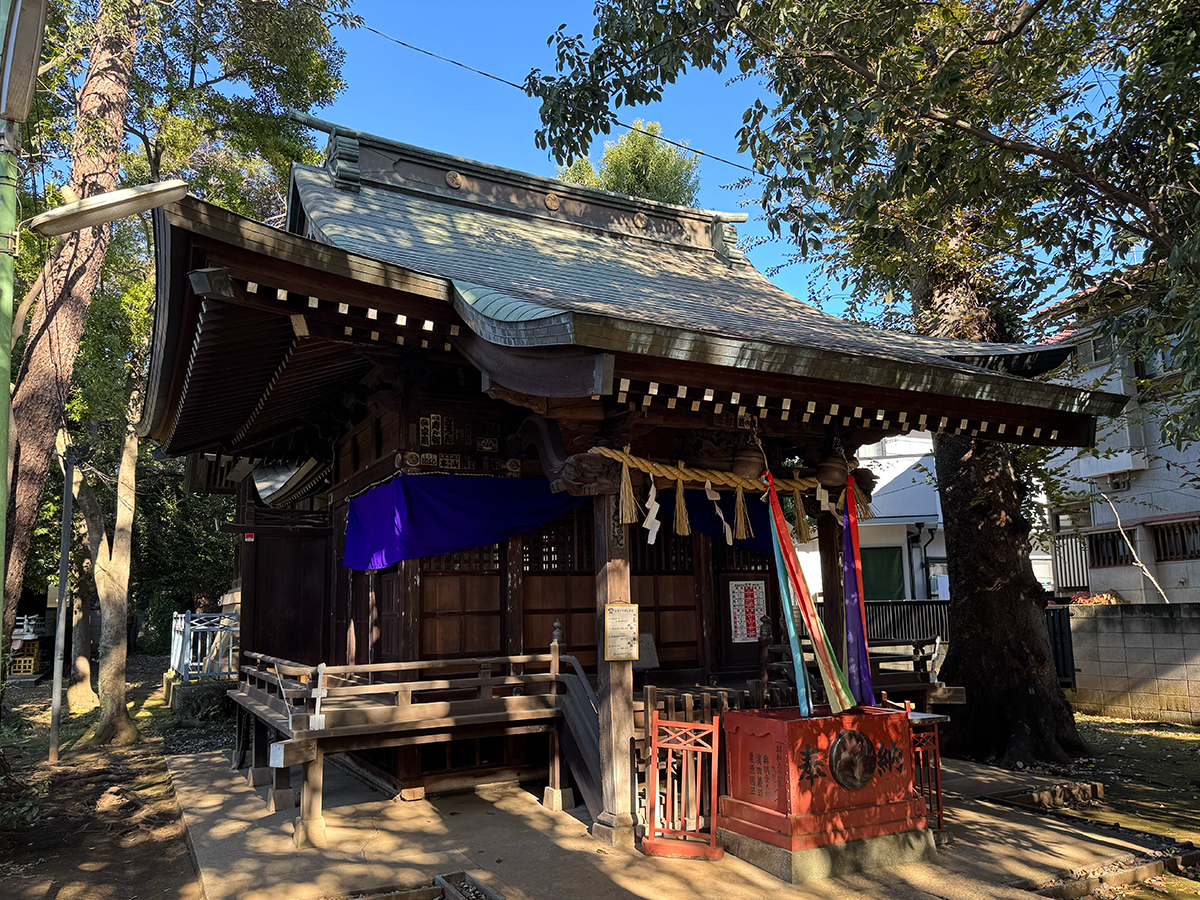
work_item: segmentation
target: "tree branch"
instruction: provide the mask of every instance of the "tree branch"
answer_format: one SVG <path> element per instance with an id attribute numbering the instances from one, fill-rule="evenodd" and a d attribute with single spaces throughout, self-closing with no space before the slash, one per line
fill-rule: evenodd
<path id="1" fill-rule="evenodd" d="M 1115 518 L 1118 530 L 1127 546 L 1136 565 L 1151 582 L 1158 591 L 1164 602 L 1169 604 L 1170 602 L 1165 592 L 1155 577 L 1143 563 L 1137 553 L 1136 549 L 1123 528 L 1119 514 L 1113 502 L 1104 492 L 1100 492 L 1100 496 L 1111 508 Z"/>
<path id="2" fill-rule="evenodd" d="M 1168 252 L 1176 245 L 1168 223 L 1151 200 L 1122 188 L 1093 173 L 1082 163 L 1071 155 L 1026 141 L 1005 137 L 973 123 L 953 113 L 931 106 L 927 112 L 915 112 L 917 116 L 953 127 L 999 149 L 1015 153 L 1034 156 L 1055 164 L 1097 190 L 1105 197 L 1140 210 L 1146 217 L 1154 242 Z M 833 50 L 819 51 L 800 51 L 795 56 L 835 63 L 847 71 L 870 83 L 886 94 L 894 96 L 900 92 L 846 54 Z"/>
<path id="3" fill-rule="evenodd" d="M 1002 32 L 992 31 L 983 39 L 976 42 L 979 46 L 999 46 L 1023 34 L 1034 17 L 1048 4 L 1049 0 L 1038 0 L 1034 4 L 1023 3 L 1016 23 L 1007 31 Z"/>

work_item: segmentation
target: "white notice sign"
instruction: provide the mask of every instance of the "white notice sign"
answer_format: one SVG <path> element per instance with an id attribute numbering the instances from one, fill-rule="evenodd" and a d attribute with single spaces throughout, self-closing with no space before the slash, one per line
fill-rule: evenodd
<path id="1" fill-rule="evenodd" d="M 766 614 L 766 581 L 734 581 L 729 584 L 732 627 L 732 642 L 737 643 L 757 642 L 759 636 L 759 623 Z"/>
<path id="2" fill-rule="evenodd" d="M 638 606 L 633 604 L 605 604 L 605 659 L 609 661 L 626 660 L 635 660 L 639 659 Z"/>

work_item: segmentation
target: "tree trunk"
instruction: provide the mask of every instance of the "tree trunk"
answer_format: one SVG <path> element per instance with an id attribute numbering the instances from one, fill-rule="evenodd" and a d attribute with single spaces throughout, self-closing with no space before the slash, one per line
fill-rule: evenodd
<path id="1" fill-rule="evenodd" d="M 1046 598 L 1030 564 L 1030 524 L 1020 511 L 1025 488 L 1016 475 L 1007 444 L 946 435 L 935 440 L 937 479 L 944 520 L 951 597 L 949 648 L 939 680 L 966 688 L 967 706 L 955 710 L 946 729 L 947 746 L 954 751 L 984 758 L 999 757 L 1006 764 L 1029 763 L 1036 759 L 1065 763 L 1087 750 L 1075 727 L 1072 711 L 1057 680 L 1045 616 Z"/>
<path id="2" fill-rule="evenodd" d="M 1057 681 L 1045 615 L 1046 599 L 1029 560 L 1031 526 L 1020 508 L 1027 489 L 1017 474 L 1008 444 L 960 436 L 939 436 L 934 442 L 938 489 L 941 500 L 950 582 L 950 630 L 948 655 L 940 671 L 941 681 L 966 688 L 966 706 L 955 710 L 944 733 L 949 750 L 983 758 L 1000 758 L 1005 764 L 1028 763 L 1038 759 L 1064 763 L 1087 750 L 1075 727 L 1072 711 Z M 913 283 L 914 310 L 925 334 L 979 341 L 1011 341 L 996 302 L 988 298 L 971 274 L 958 269 L 937 268 L 924 271 Z"/>
<path id="3" fill-rule="evenodd" d="M 12 399 L 13 430 L 10 437 L 12 476 L 8 510 L 7 561 L 4 583 L 3 640 L 6 647 L 13 629 L 26 561 L 49 468 L 51 450 L 60 424 L 90 297 L 100 277 L 111 233 L 107 224 L 71 233 L 48 261 L 44 271 L 43 302 L 37 305 Z M 125 130 L 124 122 L 144 0 L 105 0 L 100 8 L 86 76 L 80 91 L 73 135 L 70 186 L 84 199 L 119 187 L 120 159 Z"/>
<path id="4" fill-rule="evenodd" d="M 66 693 L 68 708 L 75 714 L 89 711 L 97 707 L 99 699 L 92 686 L 91 677 L 91 579 L 88 570 L 88 557 L 84 535 L 77 530 L 73 551 L 75 573 L 71 653 L 73 664 Z"/>
<path id="5" fill-rule="evenodd" d="M 131 542 L 134 506 L 136 498 L 136 467 L 138 451 L 138 439 L 132 423 L 126 423 L 117 483 L 115 524 L 111 541 L 106 537 L 104 515 L 97 498 L 86 481 L 77 481 L 79 504 L 85 520 L 101 611 L 101 655 L 98 681 L 101 715 L 94 739 L 97 744 L 140 742 L 141 735 L 129 714 L 126 704 L 125 679 L 127 643 L 128 588 L 131 558 Z"/>

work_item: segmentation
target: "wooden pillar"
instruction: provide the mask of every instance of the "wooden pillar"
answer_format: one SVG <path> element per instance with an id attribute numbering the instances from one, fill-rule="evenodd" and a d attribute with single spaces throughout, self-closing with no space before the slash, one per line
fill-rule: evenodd
<path id="1" fill-rule="evenodd" d="M 843 592 L 843 576 L 841 556 L 842 528 L 833 512 L 822 510 L 817 514 L 818 542 L 822 578 L 823 598 L 822 620 L 832 648 L 840 666 L 844 671 L 846 659 L 845 616 Z"/>
<path id="2" fill-rule="evenodd" d="M 419 559 L 408 559 L 399 563 L 399 576 L 397 585 L 399 612 L 399 653 L 401 661 L 414 661 L 420 658 L 421 575 Z M 398 746 L 396 753 L 397 776 L 400 784 L 400 799 L 407 801 L 423 800 L 425 796 L 425 788 L 421 768 L 421 746 Z M 410 670 L 398 672 L 398 680 L 403 681 L 415 680 L 420 673 Z"/>
<path id="3" fill-rule="evenodd" d="M 365 574 L 367 589 L 367 660 L 368 666 L 378 661 L 379 650 L 378 645 L 381 635 L 381 630 L 379 624 L 379 617 L 377 596 L 378 570 L 368 570 Z M 368 683 L 373 683 L 375 674 L 371 671 L 368 675 Z"/>
<path id="4" fill-rule="evenodd" d="M 557 729 L 549 732 L 549 764 L 548 785 L 544 791 L 543 804 L 546 808 L 557 811 L 574 808 L 575 803 L 572 789 L 563 787 L 563 759 L 559 733 Z M 561 629 L 561 622 L 556 621 L 550 648 L 551 661 L 550 666 L 550 674 L 555 677 L 560 673 Z M 557 698 L 559 691 L 559 684 L 555 681 L 550 684 L 551 693 Z M 564 718 L 558 727 L 567 727 Z"/>
<path id="5" fill-rule="evenodd" d="M 401 800 L 408 801 L 422 800 L 425 796 L 425 788 L 421 770 L 421 747 L 416 745 L 396 747 L 396 763 L 397 779 L 400 786 L 399 795 Z"/>
<path id="6" fill-rule="evenodd" d="M 605 661 L 604 642 L 604 608 L 607 603 L 630 603 L 630 571 L 627 527 L 619 523 L 618 498 L 614 495 L 596 495 L 594 499 L 594 525 L 597 573 L 596 578 L 600 754 L 603 810 L 597 817 L 592 829 L 593 835 L 614 846 L 632 847 L 634 842 L 632 742 L 633 738 L 633 690 L 632 661 Z"/>
<path id="7" fill-rule="evenodd" d="M 247 533 L 239 535 L 237 539 L 242 541 L 240 578 L 241 586 L 239 625 L 239 653 L 261 650 L 257 643 L 256 624 L 257 603 L 256 588 L 256 542 L 247 536 L 253 534 L 256 506 L 254 497 L 253 478 L 245 478 L 238 486 L 238 503 Z"/>
<path id="8" fill-rule="evenodd" d="M 318 742 L 312 759 L 304 762 L 304 778 L 301 796 L 300 817 L 295 820 L 294 843 L 299 848 L 324 846 L 326 842 L 326 828 L 322 810 L 323 792 L 323 750 Z"/>
<path id="9" fill-rule="evenodd" d="M 693 533 L 693 547 L 694 575 L 698 605 L 700 613 L 699 646 L 699 658 L 705 681 L 717 668 L 717 637 L 718 631 L 715 576 L 712 540 L 708 535 Z"/>
<path id="10" fill-rule="evenodd" d="M 503 559 L 504 579 L 502 587 L 505 614 L 501 625 L 504 631 L 504 651 L 506 655 L 515 656 L 524 654 L 524 563 L 523 536 L 519 535 L 508 538 L 503 549 Z M 523 670 L 523 666 L 516 666 L 511 674 L 519 674 Z"/>
<path id="11" fill-rule="evenodd" d="M 240 704 L 236 704 L 236 720 L 235 743 L 231 758 L 231 769 L 237 771 L 245 767 L 245 758 L 250 740 L 250 714 Z"/>
<path id="12" fill-rule="evenodd" d="M 400 654 L 402 661 L 415 661 L 420 659 L 421 580 L 420 563 L 419 559 L 410 559 L 400 562 L 400 615 L 401 619 Z"/>
<path id="13" fill-rule="evenodd" d="M 290 765 L 272 768 L 272 783 L 268 793 L 268 810 L 272 813 L 297 808 L 296 795 L 291 782 L 291 774 Z"/>
<path id="14" fill-rule="evenodd" d="M 269 764 L 270 729 L 260 718 L 251 715 L 251 765 L 247 773 L 247 782 L 254 787 L 269 784 L 272 778 L 272 771 Z"/>

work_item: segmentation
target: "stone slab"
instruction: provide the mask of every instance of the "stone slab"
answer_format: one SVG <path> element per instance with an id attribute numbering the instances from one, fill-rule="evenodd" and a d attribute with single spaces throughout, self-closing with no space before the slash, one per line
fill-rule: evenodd
<path id="1" fill-rule="evenodd" d="M 746 861 L 790 884 L 800 884 L 848 875 L 860 874 L 934 859 L 937 853 L 932 833 L 927 828 L 802 850 L 790 851 L 726 829 L 718 828 L 718 840 L 724 847 L 726 852 Z"/>

